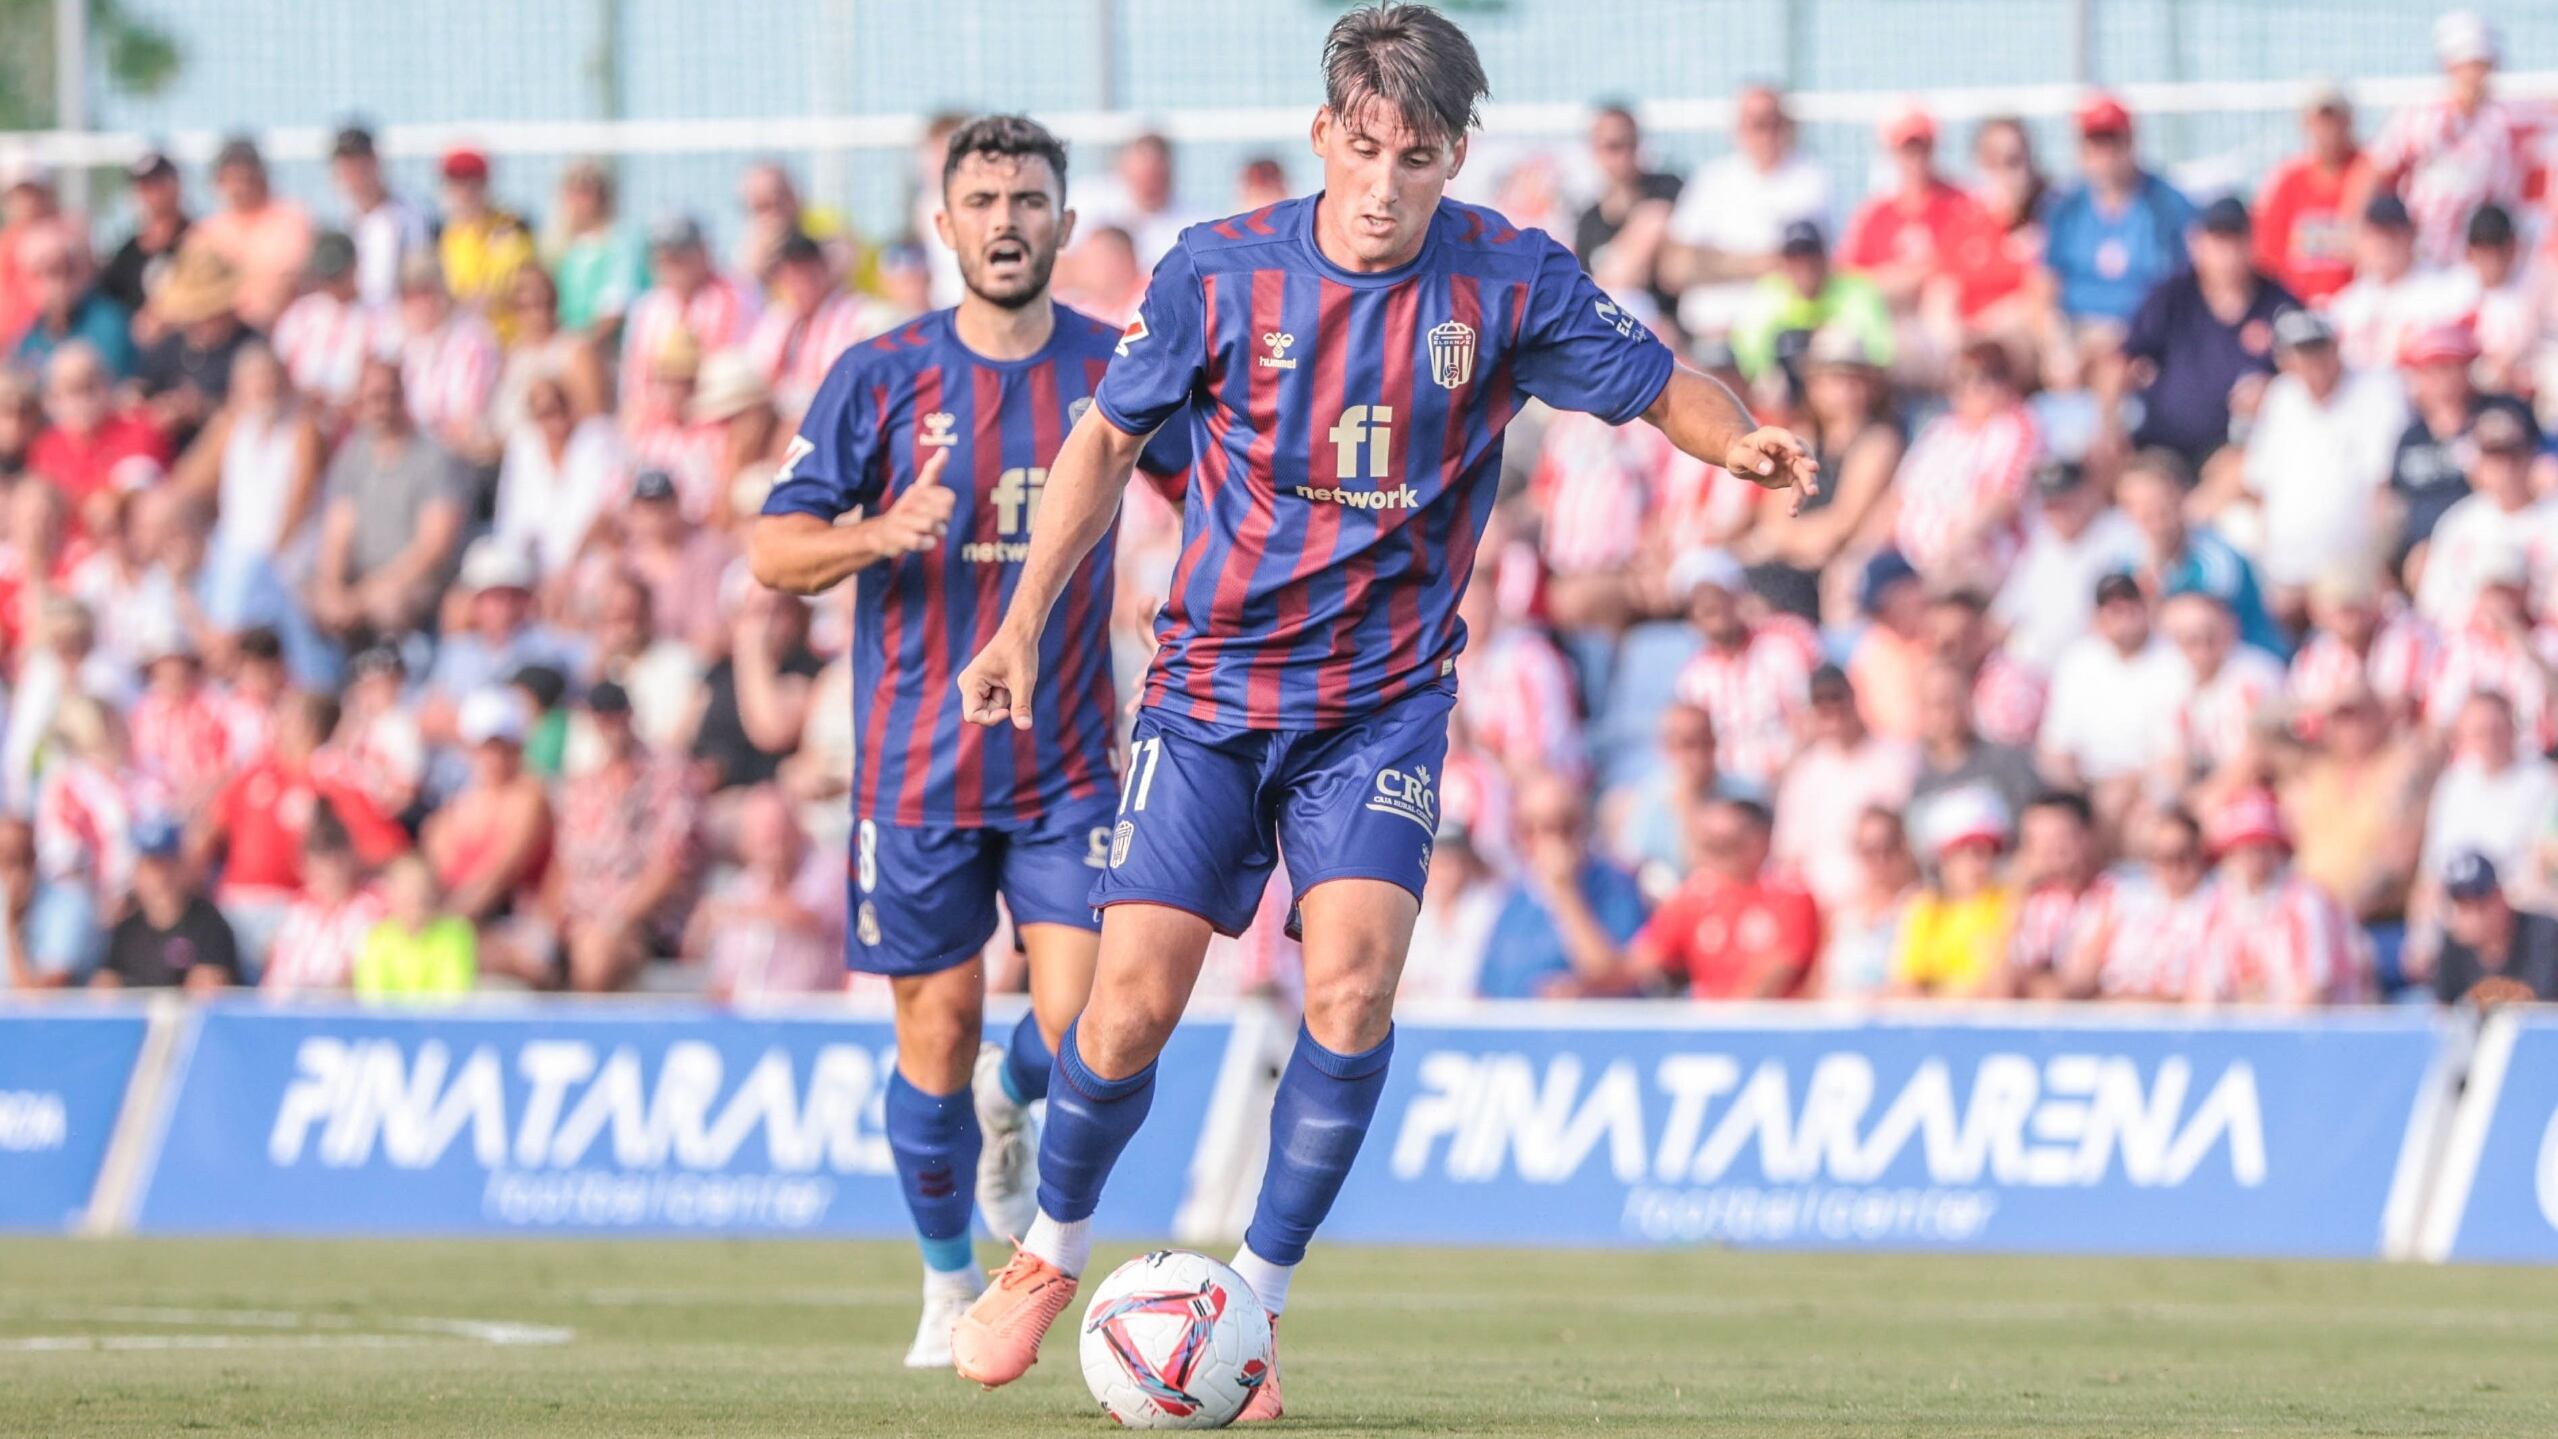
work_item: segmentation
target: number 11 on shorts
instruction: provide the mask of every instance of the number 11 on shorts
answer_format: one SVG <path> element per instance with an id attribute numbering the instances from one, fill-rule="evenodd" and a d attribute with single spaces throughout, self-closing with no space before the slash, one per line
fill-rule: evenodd
<path id="1" fill-rule="evenodd" d="M 1128 784 L 1124 790 L 1118 813 L 1123 817 L 1133 811 L 1142 812 L 1146 807 L 1156 767 L 1160 760 L 1163 743 L 1161 737 L 1147 737 L 1136 740 L 1130 750 L 1131 764 Z"/>

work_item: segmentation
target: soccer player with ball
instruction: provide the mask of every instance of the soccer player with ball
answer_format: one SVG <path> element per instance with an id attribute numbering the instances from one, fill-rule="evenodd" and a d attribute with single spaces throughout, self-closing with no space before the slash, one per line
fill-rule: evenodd
<path id="1" fill-rule="evenodd" d="M 1147 1113 L 1156 1057 L 1183 1012 L 1212 933 L 1241 931 L 1284 853 L 1304 942 L 1304 1022 L 1274 1100 L 1268 1163 L 1255 1214 L 1233 1267 L 1276 1325 L 1296 1266 L 1335 1198 L 1371 1122 L 1393 1045 L 1391 1007 L 1427 868 L 1462 629 L 1456 612 L 1497 487 L 1502 431 L 1524 398 L 1659 427 L 1679 448 L 1766 487 L 1813 491 L 1816 468 L 1794 435 L 1759 427 L 1729 390 L 1691 370 L 1593 284 L 1561 244 L 1442 193 L 1464 163 L 1486 77 L 1465 34 L 1428 7 L 1387 2 L 1345 14 L 1325 41 L 1325 102 L 1311 126 L 1324 192 L 1186 231 L 1162 262 L 1087 411 L 1049 466 L 1040 521 L 1002 620 L 956 680 L 968 719 L 1037 737 L 1060 725 L 1058 630 L 1098 621 L 1060 602 L 1111 530 L 1125 485 L 1158 430 L 1187 432 L 1197 448 L 1183 540 L 1093 902 L 1104 915 L 1090 1000 L 1060 1038 L 1039 1162 L 1038 1213 L 1011 1262 L 960 1319 L 951 1344 L 958 1372 L 991 1387 L 1023 1375 L 1087 1267 L 1090 1219 L 1113 1164 Z M 1274 1362 L 1240 1418 L 1275 1419 L 1283 1410 Z"/>
<path id="2" fill-rule="evenodd" d="M 1041 606 L 1066 601 L 1038 659 L 1057 679 L 1009 736 L 963 723 L 949 676 L 989 638 L 1021 575 L 1031 522 L 1062 439 L 1087 407 L 1117 340 L 1114 327 L 1050 301 L 1049 276 L 1075 218 L 1065 204 L 1066 152 L 1044 128 L 1016 116 L 969 122 L 949 138 L 938 231 L 960 259 L 963 301 L 858 344 L 836 360 L 810 407 L 751 537 L 751 568 L 767 586 L 809 595 L 851 578 L 858 588 L 853 647 L 858 725 L 850 966 L 891 979 L 898 1058 L 885 1100 L 885 1128 L 925 1261 L 924 1311 L 907 1364 L 947 1366 L 952 1323 L 985 1283 L 971 1249 L 972 1192 L 996 1231 L 1017 1236 L 1030 1222 L 1029 1104 L 1047 1093 L 1055 1038 L 1083 1003 L 1097 949 L 1088 892 L 1106 851 L 1115 793 L 1113 750 L 1117 713 L 1106 632 L 1113 587 L 1109 544 L 1051 575 Z M 999 892 L 1029 959 L 1033 1007 L 1004 1045 L 981 1044 L 984 979 L 979 954 L 994 933 Z M 1188 468 L 1187 429 L 1173 427 L 1142 458 L 1150 472 L 1171 477 Z"/>

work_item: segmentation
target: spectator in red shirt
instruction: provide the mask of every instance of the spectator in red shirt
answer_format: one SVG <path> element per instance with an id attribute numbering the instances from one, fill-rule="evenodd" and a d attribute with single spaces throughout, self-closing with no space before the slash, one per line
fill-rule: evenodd
<path id="1" fill-rule="evenodd" d="M 29 469 L 60 490 L 69 501 L 76 521 L 87 510 L 90 498 L 109 490 L 115 470 L 126 460 L 141 456 L 164 468 L 172 458 L 167 440 L 150 421 L 135 413 L 118 411 L 113 401 L 109 370 L 95 349 L 84 342 L 70 340 L 57 348 L 45 369 L 43 405 L 48 424 L 29 448 Z"/>
<path id="2" fill-rule="evenodd" d="M 2006 257 L 2001 227 L 1979 201 L 1941 175 L 1935 163 L 1936 125 L 1931 116 L 1913 103 L 1885 116 L 1878 138 L 1892 160 L 1892 187 L 1868 200 L 1850 221 L 1840 253 L 1841 262 L 1872 277 L 1897 313 L 1917 315 L 1944 352 L 1957 346 L 1963 324 L 1978 321 L 1987 309 L 2021 288 L 2025 271 Z"/>
<path id="3" fill-rule="evenodd" d="M 2259 200 L 2255 224 L 2256 263 L 2305 303 L 2318 305 L 2353 278 L 2355 227 L 2344 208 L 2345 195 L 2366 185 L 2369 166 L 2358 147 L 2350 101 L 2338 87 L 2324 84 L 2310 97 L 2301 117 L 2308 148 L 2280 165 L 2267 180 Z"/>
<path id="4" fill-rule="evenodd" d="M 343 772 L 313 764 L 314 755 L 337 726 L 339 705 L 324 694 L 294 693 L 280 703 L 271 750 L 231 777 L 200 816 L 190 843 L 191 858 L 200 872 L 220 868 L 213 897 L 239 937 L 245 971 L 256 976 L 290 905 L 304 887 L 304 846 L 314 815 L 324 804 L 337 818 L 359 861 L 375 866 L 407 850 L 407 836 Z"/>
<path id="5" fill-rule="evenodd" d="M 1820 921 L 1813 899 L 1800 885 L 1768 873 L 1773 823 L 1768 809 L 1754 800 L 1726 794 L 1693 811 L 1688 831 L 1694 870 L 1637 934 L 1620 962 L 1630 988 L 1654 990 L 1677 982 L 1700 1001 L 1792 997 L 1802 991 L 1820 942 Z"/>

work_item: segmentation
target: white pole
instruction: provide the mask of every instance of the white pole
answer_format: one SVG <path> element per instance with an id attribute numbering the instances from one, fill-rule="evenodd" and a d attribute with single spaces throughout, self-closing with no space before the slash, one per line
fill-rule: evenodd
<path id="1" fill-rule="evenodd" d="M 76 133 L 87 130 L 88 20 L 85 0 L 54 0 L 55 123 L 58 131 Z M 60 197 L 66 209 L 85 216 L 89 207 L 89 174 L 84 168 L 66 165 L 58 179 Z"/>

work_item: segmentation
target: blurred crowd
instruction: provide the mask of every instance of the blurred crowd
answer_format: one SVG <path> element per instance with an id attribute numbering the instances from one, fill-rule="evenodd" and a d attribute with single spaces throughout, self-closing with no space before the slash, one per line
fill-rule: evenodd
<path id="1" fill-rule="evenodd" d="M 2558 996 L 2558 446 L 2558 198 L 2545 183 L 2542 113 L 2496 96 L 2497 33 L 2466 11 L 2436 24 L 2439 94 L 2369 123 L 2332 87 L 2303 108 L 2301 151 L 2241 193 L 2187 194 L 2142 161 L 2140 116 L 2102 93 L 2077 107 L 2074 155 L 2038 155 L 2023 121 L 1992 117 L 1951 136 L 1916 102 L 1882 121 L 1874 192 L 1844 197 L 1799 150 L 1781 92 L 1743 91 L 1730 147 L 1684 177 L 1655 167 L 1633 112 L 1598 107 L 1581 153 L 1525 154 L 1474 180 L 1509 217 L 1567 240 L 1621 308 L 1811 443 L 1824 483 L 1800 510 L 1632 428 L 1532 410 L 1521 420 L 1465 611 L 1470 637 L 1408 995 L 2030 998 L 2288 1005 Z M 0 169 L 0 877 L 8 982 L 437 995 L 488 987 L 702 990 L 724 998 L 839 989 L 853 735 L 846 594 L 804 604 L 751 582 L 740 544 L 816 383 L 843 348 L 956 296 L 956 267 L 928 237 L 948 116 L 926 130 L 909 214 L 861 225 L 805 201 L 782 163 L 744 168 L 729 216 L 622 216 L 607 167 L 571 166 L 536 221 L 477 149 L 443 154 L 435 196 L 397 193 L 364 127 L 334 137 L 328 205 L 278 195 L 253 142 L 229 142 L 197 182 L 156 153 L 131 165 L 111 222 L 65 212 L 52 174 L 20 158 Z M 1275 202 L 1292 187 L 1275 157 L 1185 191 L 1169 143 L 1148 134 L 1070 182 L 1079 235 L 1056 273 L 1061 299 L 1117 321 L 1183 225 Z M 1180 520 L 1132 489 L 1111 640 L 1124 679 L 1143 667 Z M 1289 987 L 1282 884 L 1258 924 L 1216 951 L 1211 988 Z"/>

